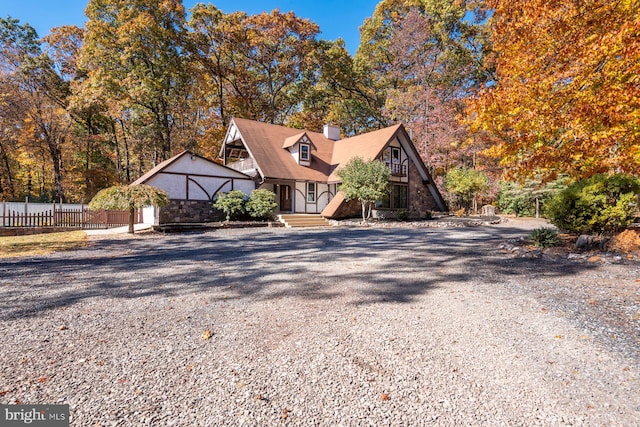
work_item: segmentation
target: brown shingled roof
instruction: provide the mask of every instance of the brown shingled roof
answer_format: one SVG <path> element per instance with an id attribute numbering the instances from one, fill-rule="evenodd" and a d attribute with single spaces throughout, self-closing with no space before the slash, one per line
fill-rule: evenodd
<path id="1" fill-rule="evenodd" d="M 378 157 L 385 147 L 403 126 L 399 124 L 393 126 L 352 137 L 347 139 L 336 141 L 331 163 L 336 166 L 328 178 L 328 182 L 339 182 L 340 178 L 337 175 L 337 166 L 345 164 L 352 158 L 357 156 L 366 161 L 372 160 Z"/>
<path id="2" fill-rule="evenodd" d="M 305 134 L 306 136 L 306 132 L 302 132 L 298 134 L 287 138 L 286 138 L 282 148 L 287 148 L 291 147 L 297 143 Z"/>
<path id="3" fill-rule="evenodd" d="M 188 151 L 184 151 L 160 163 L 156 166 L 141 176 L 136 180 L 129 185 L 134 185 L 143 184 L 153 176 L 159 172 L 167 167 L 181 157 L 186 154 L 193 154 Z"/>
<path id="4" fill-rule="evenodd" d="M 234 122 L 239 131 L 245 145 L 259 166 L 264 178 L 292 180 L 326 181 L 332 170 L 331 163 L 334 141 L 325 138 L 323 134 L 314 132 L 306 131 L 307 135 L 316 149 L 312 154 L 311 166 L 302 166 L 297 163 L 289 151 L 282 146 L 286 139 L 297 135 L 301 136 L 304 131 L 271 124 L 267 124 L 246 119 L 234 118 Z"/>
<path id="5" fill-rule="evenodd" d="M 366 160 L 371 160 L 379 156 L 381 152 L 402 126 L 401 124 L 337 141 L 329 140 L 321 133 L 300 130 L 277 125 L 263 123 L 247 119 L 233 118 L 234 122 L 239 131 L 245 145 L 256 161 L 265 179 L 279 179 L 339 182 L 340 180 L 336 173 L 338 166 L 346 163 L 352 158 L 358 156 Z M 299 165 L 285 146 L 292 146 L 305 132 L 316 149 L 312 154 L 311 166 Z"/>

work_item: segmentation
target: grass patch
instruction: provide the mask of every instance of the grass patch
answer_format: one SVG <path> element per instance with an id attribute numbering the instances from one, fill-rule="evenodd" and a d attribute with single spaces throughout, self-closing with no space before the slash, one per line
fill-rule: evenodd
<path id="1" fill-rule="evenodd" d="M 87 234 L 83 231 L 70 231 L 72 232 L 51 233 L 22 236 L 0 237 L 0 258 L 27 256 L 43 255 L 59 251 L 78 249 L 86 246 L 87 240 Z"/>

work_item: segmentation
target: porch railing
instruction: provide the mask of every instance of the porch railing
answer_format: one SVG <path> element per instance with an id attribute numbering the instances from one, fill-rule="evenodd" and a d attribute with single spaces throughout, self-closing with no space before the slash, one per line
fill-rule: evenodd
<path id="1" fill-rule="evenodd" d="M 228 167 L 235 170 L 242 172 L 251 170 L 255 169 L 255 166 L 253 158 L 245 158 L 229 164 L 227 164 Z"/>
<path id="2" fill-rule="evenodd" d="M 407 165 L 405 164 L 392 163 L 386 162 L 387 167 L 390 169 L 392 176 L 407 176 Z"/>

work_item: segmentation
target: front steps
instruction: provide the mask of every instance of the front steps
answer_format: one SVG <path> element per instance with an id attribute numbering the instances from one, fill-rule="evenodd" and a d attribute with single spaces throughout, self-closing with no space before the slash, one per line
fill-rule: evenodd
<path id="1" fill-rule="evenodd" d="M 327 220 L 318 214 L 282 214 L 278 216 L 279 221 L 285 224 L 285 227 L 289 228 L 308 227 L 325 227 L 330 226 Z"/>

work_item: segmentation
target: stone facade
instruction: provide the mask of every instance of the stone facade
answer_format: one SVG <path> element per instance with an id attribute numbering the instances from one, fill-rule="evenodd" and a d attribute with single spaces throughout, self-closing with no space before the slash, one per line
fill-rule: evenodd
<path id="1" fill-rule="evenodd" d="M 439 211 L 438 205 L 429 188 L 423 181 L 421 176 L 417 168 L 413 162 L 409 162 L 408 171 L 408 209 L 410 218 L 423 218 L 427 216 L 427 212 L 434 211 Z M 361 217 L 361 204 L 356 199 L 342 204 L 332 217 L 337 219 Z M 395 219 L 399 211 L 403 211 L 403 209 L 373 209 L 373 217 L 381 219 Z"/>
<path id="2" fill-rule="evenodd" d="M 211 201 L 191 200 L 170 200 L 170 203 L 166 206 L 159 209 L 159 224 L 184 223 L 203 223 L 221 221 L 225 219 L 224 213 L 214 208 Z"/>
<path id="3" fill-rule="evenodd" d="M 409 202 L 409 209 L 411 217 L 424 217 L 428 211 L 439 211 L 436 201 L 428 187 L 423 181 L 421 176 L 416 166 L 413 162 L 409 162 L 409 180 L 408 184 Z"/>

